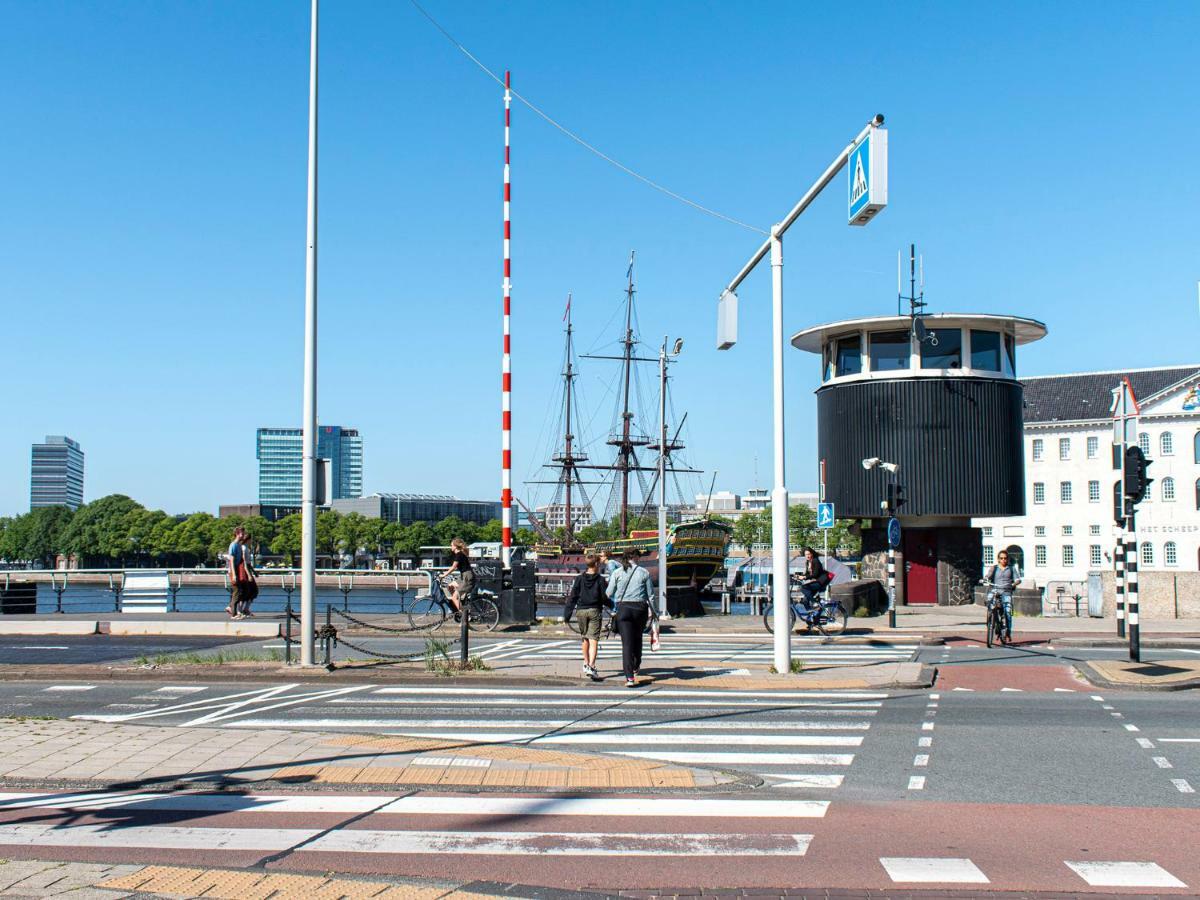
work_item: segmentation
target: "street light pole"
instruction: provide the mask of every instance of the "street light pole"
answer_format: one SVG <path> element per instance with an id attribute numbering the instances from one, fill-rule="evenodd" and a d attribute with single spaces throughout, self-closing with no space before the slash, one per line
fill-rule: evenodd
<path id="1" fill-rule="evenodd" d="M 668 339 L 665 335 L 660 351 L 660 403 L 658 480 L 659 484 L 658 511 L 658 598 L 659 614 L 664 617 L 668 616 L 667 601 L 666 498 L 665 482 L 666 468 L 666 390 L 667 344 Z"/>
<path id="2" fill-rule="evenodd" d="M 301 666 L 314 665 L 316 519 L 317 375 L 317 196 L 318 70 L 318 0 L 311 0 L 310 78 L 309 105 L 307 225 L 302 448 L 301 621 L 300 634 Z"/>

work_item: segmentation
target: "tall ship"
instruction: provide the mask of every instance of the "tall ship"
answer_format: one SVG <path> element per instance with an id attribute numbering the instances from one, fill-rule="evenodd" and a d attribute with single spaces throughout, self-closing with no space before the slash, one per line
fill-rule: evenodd
<path id="1" fill-rule="evenodd" d="M 570 296 L 567 300 L 561 395 L 558 404 L 554 447 L 541 470 L 549 476 L 526 484 L 552 488 L 550 503 L 540 506 L 543 516 L 521 503 L 540 539 L 532 550 L 539 575 L 567 574 L 583 570 L 587 553 L 605 551 L 614 557 L 630 548 L 641 552 L 640 562 L 658 583 L 661 566 L 656 520 L 660 501 L 671 485 L 678 500 L 675 510 L 686 508 L 678 477 L 700 475 L 682 460 L 684 445 L 680 440 L 686 414 L 673 426 L 669 421 L 668 382 L 662 358 L 640 355 L 636 326 L 634 258 L 631 254 L 623 307 L 621 336 L 613 353 L 588 353 L 583 357 L 617 365 L 618 376 L 608 384 L 613 388 L 615 413 L 606 441 L 604 460 L 591 459 L 583 437 L 578 390 L 579 371 Z M 706 512 L 696 520 L 668 525 L 665 566 L 670 614 L 703 614 L 700 593 L 723 566 L 733 529 L 728 523 L 709 517 Z M 651 419 L 638 410 L 643 399 L 637 368 L 650 362 L 664 367 L 664 377 L 659 379 L 659 415 Z M 651 436 L 644 423 L 656 420 L 657 436 Z M 604 502 L 597 517 L 597 501 Z"/>

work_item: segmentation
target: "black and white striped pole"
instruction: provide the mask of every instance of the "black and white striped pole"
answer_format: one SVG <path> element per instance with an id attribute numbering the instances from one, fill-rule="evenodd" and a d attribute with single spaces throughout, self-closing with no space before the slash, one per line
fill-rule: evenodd
<path id="1" fill-rule="evenodd" d="M 1114 552 L 1117 635 L 1125 638 L 1125 543 L 1125 534 L 1123 526 L 1117 526 L 1120 528 Z"/>
<path id="2" fill-rule="evenodd" d="M 888 599 L 889 621 L 889 628 L 896 629 L 895 590 L 895 547 L 889 543 L 887 565 Z"/>
<path id="3" fill-rule="evenodd" d="M 1136 513 L 1131 509 L 1128 518 L 1126 553 L 1126 587 L 1127 617 L 1129 644 L 1129 653 L 1131 661 L 1140 662 L 1139 608 L 1138 591 L 1138 562 L 1136 524 Z"/>

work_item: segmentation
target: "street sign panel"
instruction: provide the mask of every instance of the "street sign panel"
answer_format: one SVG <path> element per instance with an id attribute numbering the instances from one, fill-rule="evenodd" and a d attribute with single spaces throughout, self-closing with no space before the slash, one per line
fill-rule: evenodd
<path id="1" fill-rule="evenodd" d="M 817 528 L 829 529 L 834 527 L 834 522 L 835 518 L 834 511 L 834 504 L 829 502 L 819 502 L 817 509 Z"/>
<path id="2" fill-rule="evenodd" d="M 887 130 L 880 126 L 872 126 L 866 137 L 853 148 L 848 159 L 848 222 L 852 225 L 863 226 L 887 205 L 887 175 L 888 139 Z"/>
<path id="3" fill-rule="evenodd" d="M 899 546 L 901 538 L 901 528 L 899 520 L 893 517 L 889 519 L 887 527 L 887 535 L 889 546 L 894 548 Z"/>

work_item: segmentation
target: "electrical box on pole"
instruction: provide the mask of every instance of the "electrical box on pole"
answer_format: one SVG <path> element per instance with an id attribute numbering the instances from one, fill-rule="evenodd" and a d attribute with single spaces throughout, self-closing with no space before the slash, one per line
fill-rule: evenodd
<path id="1" fill-rule="evenodd" d="M 1124 494 L 1135 504 L 1139 502 L 1145 497 L 1149 484 L 1154 480 L 1147 477 L 1147 471 L 1151 461 L 1147 459 L 1139 446 L 1133 445 L 1125 447 L 1124 483 Z"/>

